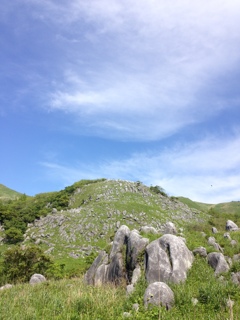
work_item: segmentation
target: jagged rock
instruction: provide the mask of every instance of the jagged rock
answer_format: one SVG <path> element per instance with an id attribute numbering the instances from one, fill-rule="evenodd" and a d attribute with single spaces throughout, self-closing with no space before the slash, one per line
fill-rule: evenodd
<path id="1" fill-rule="evenodd" d="M 112 247 L 110 255 L 110 259 L 112 259 L 115 254 L 121 252 L 123 245 L 126 244 L 129 236 L 130 232 L 129 228 L 125 225 L 122 225 L 117 231 L 114 238 Z"/>
<path id="2" fill-rule="evenodd" d="M 102 265 L 107 264 L 108 260 L 108 256 L 106 252 L 105 251 L 101 251 L 98 256 L 94 261 L 93 263 L 86 273 L 84 279 L 86 283 L 90 285 L 94 285 L 95 283 L 95 275 L 98 268 Z"/>
<path id="3" fill-rule="evenodd" d="M 193 253 L 194 255 L 198 255 L 202 257 L 207 257 L 207 253 L 206 248 L 202 247 L 199 247 L 195 249 L 194 248 Z"/>
<path id="4" fill-rule="evenodd" d="M 149 285 L 146 290 L 144 296 L 144 303 L 146 308 L 150 304 L 152 304 L 158 306 L 164 306 L 168 310 L 173 306 L 174 302 L 174 296 L 173 292 L 169 287 L 168 285 L 162 282 L 154 282 Z"/>
<path id="5" fill-rule="evenodd" d="M 37 283 L 45 282 L 46 280 L 46 279 L 43 275 L 39 274 L 35 274 L 31 276 L 29 283 L 32 285 L 39 284 Z"/>
<path id="6" fill-rule="evenodd" d="M 218 232 L 217 228 L 216 227 L 212 227 L 212 232 L 213 234 L 217 234 Z"/>
<path id="7" fill-rule="evenodd" d="M 185 280 L 187 276 L 187 270 L 191 267 L 193 260 L 193 255 L 184 242 L 178 236 L 167 234 L 152 242 L 146 247 L 145 258 L 145 262 L 146 278 L 149 284 L 157 281 L 178 283 Z"/>
<path id="8" fill-rule="evenodd" d="M 53 208 L 51 213 L 54 214 L 56 214 L 58 212 L 56 208 Z"/>
<path id="9" fill-rule="evenodd" d="M 94 285 L 96 286 L 100 286 L 105 283 L 107 282 L 107 278 L 108 270 L 109 266 L 105 264 L 103 264 L 99 266 L 96 271 L 94 277 Z"/>
<path id="10" fill-rule="evenodd" d="M 0 290 L 9 289 L 13 287 L 13 285 L 11 284 L 7 284 L 5 285 L 0 287 Z"/>
<path id="11" fill-rule="evenodd" d="M 156 228 L 149 226 L 142 226 L 140 229 L 140 231 L 146 234 L 158 234 L 158 230 L 157 232 Z"/>
<path id="12" fill-rule="evenodd" d="M 107 274 L 107 282 L 111 282 L 116 284 L 120 284 L 123 278 L 125 278 L 125 271 L 123 258 L 121 253 L 119 252 L 118 252 L 111 258 L 110 263 L 108 267 Z"/>
<path id="13" fill-rule="evenodd" d="M 127 270 L 131 272 L 136 268 L 139 256 L 140 255 L 142 255 L 142 259 L 144 256 L 144 251 L 149 242 L 149 239 L 145 238 L 142 237 L 137 230 L 132 230 L 129 235 L 127 243 Z"/>
<path id="14" fill-rule="evenodd" d="M 239 228 L 238 227 L 233 221 L 229 220 L 228 220 L 226 224 L 226 231 L 237 231 Z"/>
<path id="15" fill-rule="evenodd" d="M 171 222 L 167 222 L 164 227 L 164 232 L 162 233 L 167 234 L 171 234 L 175 235 L 177 234 L 177 230 L 175 225 L 173 225 L 175 224 Z"/>
<path id="16" fill-rule="evenodd" d="M 237 245 L 237 241 L 235 240 L 231 240 L 230 244 L 233 246 L 236 246 Z"/>
<path id="17" fill-rule="evenodd" d="M 226 261 L 222 253 L 217 252 L 213 252 L 208 254 L 208 262 L 210 265 L 215 271 L 215 275 L 217 275 L 221 273 L 226 272 L 229 270 L 229 266 Z"/>

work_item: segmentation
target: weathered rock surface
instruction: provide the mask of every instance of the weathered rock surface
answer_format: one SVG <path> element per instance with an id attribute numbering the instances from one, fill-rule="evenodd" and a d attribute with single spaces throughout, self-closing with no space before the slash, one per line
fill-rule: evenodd
<path id="1" fill-rule="evenodd" d="M 171 282 L 178 283 L 182 281 L 186 280 L 188 270 L 191 266 L 193 261 L 193 255 L 186 245 L 182 239 L 174 235 L 167 234 L 149 244 L 146 248 L 145 258 L 145 262 L 146 278 L 148 283 L 159 282 Z"/>
<path id="2" fill-rule="evenodd" d="M 144 226 L 140 228 L 140 231 L 146 234 L 157 234 L 159 233 L 156 228 L 149 226 Z"/>
<path id="3" fill-rule="evenodd" d="M 195 249 L 194 248 L 193 253 L 194 255 L 198 255 L 205 258 L 206 256 L 207 258 L 207 252 L 205 247 L 199 247 Z"/>
<path id="4" fill-rule="evenodd" d="M 231 278 L 233 283 L 237 285 L 240 285 L 240 272 L 236 272 L 238 273 L 232 273 Z"/>
<path id="5" fill-rule="evenodd" d="M 45 282 L 46 280 L 46 279 L 43 275 L 39 274 L 35 274 L 31 276 L 29 283 L 32 285 L 39 284 L 37 283 Z"/>
<path id="6" fill-rule="evenodd" d="M 105 251 L 101 251 L 98 256 L 94 261 L 93 263 L 86 273 L 84 279 L 86 283 L 91 285 L 95 285 L 95 276 L 97 273 L 97 280 L 98 284 L 103 283 L 105 282 L 106 274 L 106 272 L 105 267 L 103 267 L 99 269 L 100 266 L 104 266 L 108 263 L 108 256 L 106 252 Z"/>
<path id="7" fill-rule="evenodd" d="M 174 302 L 174 296 L 173 292 L 169 287 L 168 285 L 162 282 L 154 282 L 149 285 L 146 290 L 144 296 L 144 303 L 146 308 L 150 304 L 158 306 L 164 306 L 168 310 L 173 306 Z"/>
<path id="8" fill-rule="evenodd" d="M 226 224 L 226 231 L 236 231 L 240 229 L 238 227 L 233 221 L 229 220 L 228 220 Z"/>
<path id="9" fill-rule="evenodd" d="M 167 234 L 171 234 L 175 235 L 177 234 L 177 230 L 175 225 L 173 225 L 175 224 L 171 222 L 167 222 L 164 226 L 164 232 L 162 233 Z"/>
<path id="10" fill-rule="evenodd" d="M 208 240 L 208 244 L 214 247 L 214 249 L 218 251 L 223 252 L 223 250 L 219 244 L 217 243 L 215 238 L 213 237 L 209 237 Z"/>
<path id="11" fill-rule="evenodd" d="M 221 273 L 229 271 L 229 266 L 226 261 L 225 258 L 222 253 L 217 252 L 213 252 L 208 254 L 208 262 L 211 267 L 215 270 L 215 275 L 217 275 Z"/>

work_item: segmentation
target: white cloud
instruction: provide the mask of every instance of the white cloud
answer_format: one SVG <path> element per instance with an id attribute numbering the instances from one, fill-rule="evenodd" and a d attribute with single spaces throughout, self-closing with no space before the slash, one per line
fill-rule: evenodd
<path id="1" fill-rule="evenodd" d="M 68 50 L 68 62 L 62 66 L 63 79 L 56 81 L 56 89 L 50 93 L 49 106 L 51 110 L 72 113 L 84 124 L 107 136 L 120 137 L 136 140 L 159 139 L 175 133 L 189 124 L 200 122 L 231 106 L 222 96 L 220 101 L 214 90 L 224 85 L 224 76 L 238 67 L 240 55 L 239 45 L 240 37 L 240 2 L 232 0 L 228 1 L 220 0 L 202 1 L 178 0 L 173 3 L 159 0 L 124 0 L 120 1 L 114 0 L 77 0 L 69 2 L 63 1 L 39 1 L 25 0 L 36 8 L 35 18 L 51 21 L 58 29 L 57 39 L 61 45 L 61 39 L 69 39 Z"/>
<path id="2" fill-rule="evenodd" d="M 179 145 L 174 149 L 165 148 L 164 150 L 160 151 L 145 153 L 137 153 L 125 159 L 114 161 L 113 160 L 98 164 L 90 163 L 88 165 L 78 164 L 73 167 L 57 165 L 53 163 L 43 163 L 48 172 L 52 173 L 54 177 L 70 184 L 78 179 L 87 178 L 97 178 L 102 177 L 135 181 L 139 180 L 148 185 L 161 185 L 170 195 L 190 197 L 192 200 L 210 203 L 217 203 L 235 200 L 239 200 L 240 188 L 240 157 L 239 152 L 240 140 L 239 136 L 235 136 L 230 139 L 222 138 L 221 141 L 213 138 L 200 141 L 191 144 Z"/>

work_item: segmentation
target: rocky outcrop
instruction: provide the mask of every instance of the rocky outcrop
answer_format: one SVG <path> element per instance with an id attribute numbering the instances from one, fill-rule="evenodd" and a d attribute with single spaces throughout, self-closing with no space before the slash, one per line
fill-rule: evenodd
<path id="1" fill-rule="evenodd" d="M 145 259 L 146 278 L 148 283 L 159 282 L 171 282 L 178 283 L 186 280 L 188 270 L 191 266 L 193 261 L 193 254 L 191 253 L 182 239 L 174 235 L 167 234 L 149 244 L 146 248 Z"/>
<path id="2" fill-rule="evenodd" d="M 215 270 L 215 275 L 229 271 L 229 266 L 226 261 L 223 254 L 218 252 L 211 252 L 213 253 L 209 253 L 207 259 L 208 257 L 208 262 L 211 267 Z"/>
<path id="3" fill-rule="evenodd" d="M 150 304 L 158 306 L 164 306 L 168 310 L 173 306 L 174 302 L 174 296 L 173 292 L 169 287 L 168 285 L 162 282 L 154 282 L 149 285 L 146 290 L 144 296 L 144 303 L 146 308 Z"/>
<path id="4" fill-rule="evenodd" d="M 117 284 L 123 281 L 127 281 L 128 283 L 135 284 L 140 276 L 141 272 L 138 261 L 142 255 L 142 261 L 143 259 L 144 251 L 149 241 L 148 239 L 142 237 L 137 230 L 132 230 L 131 233 L 127 226 L 123 225 L 118 230 L 115 235 L 113 242 L 112 248 L 109 255 L 105 252 L 103 250 L 95 260 L 90 268 L 85 275 L 85 282 L 92 285 L 99 285 L 110 282 Z"/>

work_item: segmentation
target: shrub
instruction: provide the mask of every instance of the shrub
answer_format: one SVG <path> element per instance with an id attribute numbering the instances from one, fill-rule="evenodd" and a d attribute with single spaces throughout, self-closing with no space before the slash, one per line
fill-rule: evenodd
<path id="1" fill-rule="evenodd" d="M 24 247 L 16 246 L 9 249 L 5 252 L 3 259 L 3 264 L 2 273 L 3 277 L 9 281 L 14 283 L 21 282 L 27 282 L 34 273 L 43 273 L 47 272 L 47 270 L 51 268 L 53 264 L 51 258 L 44 254 L 44 253 L 40 248 L 31 246 L 32 247 Z"/>

